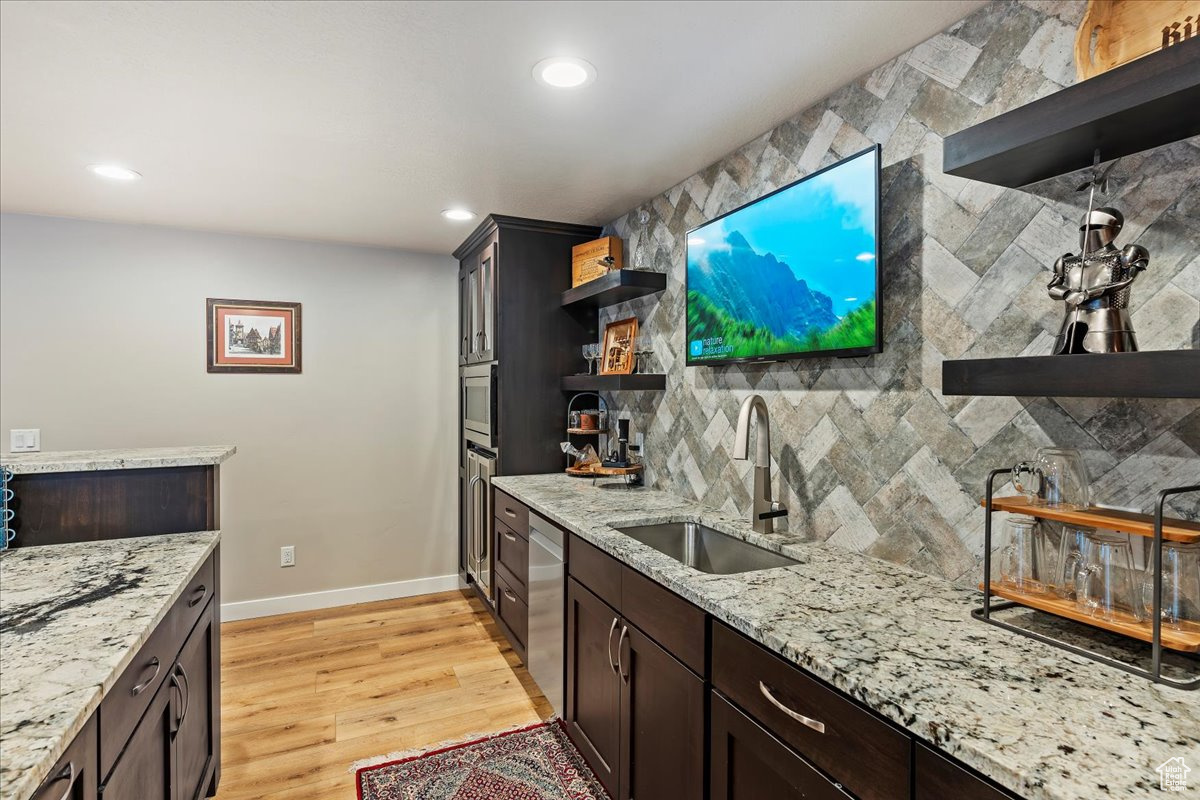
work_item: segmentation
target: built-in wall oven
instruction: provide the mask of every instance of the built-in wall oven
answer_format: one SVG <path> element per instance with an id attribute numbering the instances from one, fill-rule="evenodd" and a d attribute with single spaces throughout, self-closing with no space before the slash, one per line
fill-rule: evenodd
<path id="1" fill-rule="evenodd" d="M 469 442 L 484 448 L 494 449 L 497 445 L 497 416 L 496 367 L 495 363 L 465 366 L 461 370 L 461 404 L 463 420 L 464 438 Z"/>
<path id="2" fill-rule="evenodd" d="M 474 446 L 467 446 L 466 493 L 464 508 L 466 535 L 466 570 L 478 585 L 487 602 L 494 605 L 493 586 L 493 509 L 491 479 L 495 476 L 496 464 L 496 454 Z"/>

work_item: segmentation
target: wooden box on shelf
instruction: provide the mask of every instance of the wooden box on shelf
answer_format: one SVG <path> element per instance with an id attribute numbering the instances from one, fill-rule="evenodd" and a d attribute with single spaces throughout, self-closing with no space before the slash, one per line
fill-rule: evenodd
<path id="1" fill-rule="evenodd" d="M 621 239 L 616 236 L 607 236 L 572 247 L 572 288 L 606 275 L 611 270 L 620 270 L 623 266 L 623 252 Z"/>
<path id="2" fill-rule="evenodd" d="M 1024 496 L 1013 497 L 992 497 L 992 510 L 1017 514 L 1082 526 L 1120 532 L 1150 538 L 1155 536 L 1153 516 L 1097 507 L 1085 509 L 1059 508 L 1034 505 Z M 1106 620 L 1095 617 L 1077 608 L 1073 601 L 1047 594 L 1030 594 L 993 582 L 989 585 L 992 594 L 1034 609 L 1147 642 L 1153 641 L 1151 622 L 1137 620 L 1131 615 L 1124 619 Z M 1200 653 L 1200 625 L 1182 629 L 1174 629 L 1164 625 L 1161 629 L 1161 643 L 1164 648 L 1183 652 Z M 1163 517 L 1162 538 L 1166 541 L 1187 543 L 1200 541 L 1200 523 Z"/>

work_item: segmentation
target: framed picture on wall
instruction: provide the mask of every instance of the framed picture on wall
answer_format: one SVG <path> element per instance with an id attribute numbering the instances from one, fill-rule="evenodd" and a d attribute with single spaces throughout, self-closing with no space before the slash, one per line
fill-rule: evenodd
<path id="1" fill-rule="evenodd" d="M 609 323 L 605 329 L 600 374 L 631 374 L 634 366 L 633 343 L 637 335 L 638 321 L 635 317 Z"/>
<path id="2" fill-rule="evenodd" d="M 301 303 L 220 299 L 208 298 L 207 303 L 207 370 L 211 373 L 237 372 L 258 373 L 286 373 L 297 374 L 301 372 Z"/>

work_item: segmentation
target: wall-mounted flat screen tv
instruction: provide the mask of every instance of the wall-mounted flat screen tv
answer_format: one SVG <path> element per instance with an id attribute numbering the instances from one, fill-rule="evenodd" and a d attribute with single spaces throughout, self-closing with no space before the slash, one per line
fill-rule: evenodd
<path id="1" fill-rule="evenodd" d="M 879 189 L 880 147 L 876 145 L 687 232 L 686 304 L 687 366 L 794 359 L 803 357 L 864 355 L 881 351 L 881 320 L 879 304 Z"/>

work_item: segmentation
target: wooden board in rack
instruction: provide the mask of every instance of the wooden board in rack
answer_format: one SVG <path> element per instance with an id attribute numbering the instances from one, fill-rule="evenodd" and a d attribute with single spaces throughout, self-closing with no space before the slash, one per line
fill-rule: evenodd
<path id="1" fill-rule="evenodd" d="M 992 506 L 995 510 L 1090 527 L 1117 531 L 1147 537 L 1154 537 L 1154 519 L 1151 515 L 1094 507 L 1083 510 L 1034 506 L 1023 496 L 993 498 Z M 1200 541 L 1200 523 L 1164 517 L 1163 526 L 1163 539 L 1171 541 L 1188 543 Z"/>
<path id="2" fill-rule="evenodd" d="M 1147 642 L 1152 642 L 1152 626 L 1148 623 L 1139 622 L 1131 617 L 1120 621 L 1108 621 L 1094 617 L 1078 609 L 1073 601 L 1049 596 L 1025 594 L 993 583 L 991 587 L 992 594 L 1034 609 Z M 1177 651 L 1193 653 L 1200 652 L 1200 628 L 1193 630 L 1177 630 L 1163 625 L 1161 629 L 1162 647 Z"/>

